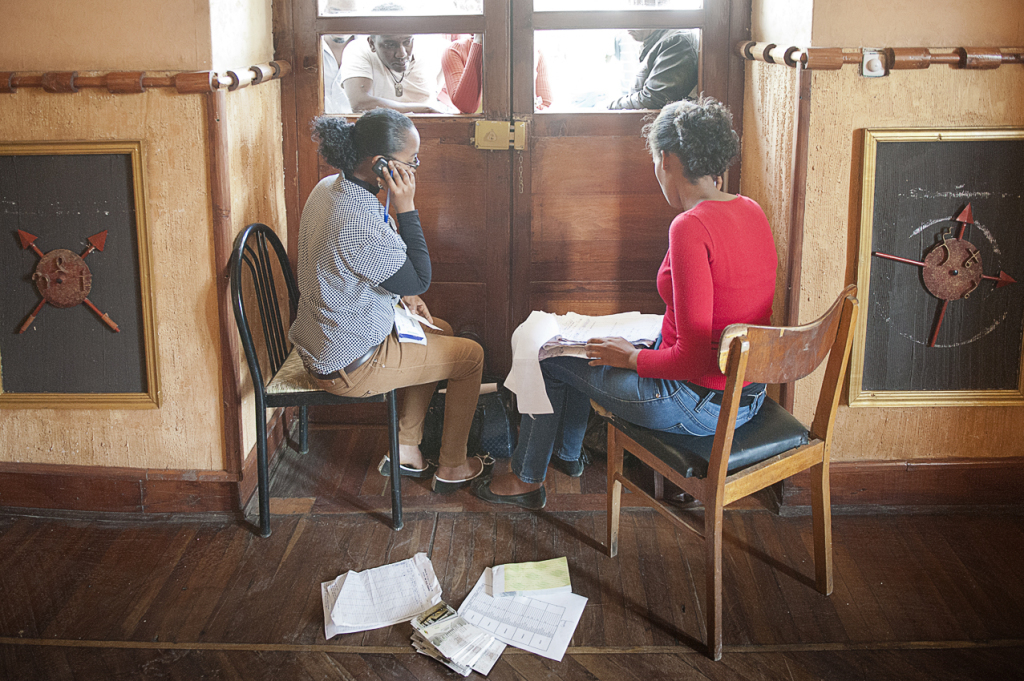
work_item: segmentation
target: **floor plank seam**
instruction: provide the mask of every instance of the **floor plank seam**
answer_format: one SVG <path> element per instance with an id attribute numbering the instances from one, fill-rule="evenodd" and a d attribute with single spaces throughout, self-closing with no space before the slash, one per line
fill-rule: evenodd
<path id="1" fill-rule="evenodd" d="M 411 646 L 358 646 L 326 643 L 318 644 L 233 643 L 223 642 L 181 642 L 22 638 L 0 636 L 0 645 L 104 649 L 179 650 L 237 651 L 248 652 L 325 652 L 343 654 L 415 654 Z M 944 650 L 1011 648 L 1024 648 L 1024 639 L 999 639 L 995 640 L 917 641 L 896 641 L 775 644 L 753 645 L 724 645 L 724 653 L 739 654 L 794 653 L 860 651 Z M 705 655 L 704 651 L 686 646 L 588 646 L 568 647 L 566 656 L 581 655 L 688 654 Z M 527 651 L 509 647 L 503 655 L 534 655 Z"/>

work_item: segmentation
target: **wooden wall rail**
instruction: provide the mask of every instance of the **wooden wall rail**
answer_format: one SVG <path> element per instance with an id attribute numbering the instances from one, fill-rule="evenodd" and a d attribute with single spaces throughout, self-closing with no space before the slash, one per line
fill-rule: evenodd
<path id="1" fill-rule="evenodd" d="M 79 76 L 77 71 L 53 72 L 31 75 L 0 71 L 0 93 L 14 93 L 20 87 L 40 87 L 51 93 L 76 93 L 82 88 L 106 88 L 111 94 L 127 94 L 142 93 L 148 88 L 175 88 L 179 94 L 208 93 L 223 89 L 231 91 L 281 78 L 291 73 L 291 65 L 286 61 L 273 61 L 252 66 L 247 69 L 229 70 L 221 74 L 211 71 L 187 72 L 163 76 L 147 76 L 143 71 L 115 72 L 92 76 Z"/>
<path id="2" fill-rule="evenodd" d="M 936 48 L 918 47 L 880 48 L 886 70 L 917 69 L 927 68 L 932 64 L 945 64 L 954 68 L 973 69 L 993 69 L 1005 64 L 1024 64 L 1024 48 L 974 47 Z M 736 54 L 744 59 L 795 67 L 799 62 L 805 69 L 818 70 L 836 70 L 847 64 L 860 64 L 862 60 L 862 48 L 812 47 L 782 46 L 773 43 L 742 41 L 735 44 Z"/>

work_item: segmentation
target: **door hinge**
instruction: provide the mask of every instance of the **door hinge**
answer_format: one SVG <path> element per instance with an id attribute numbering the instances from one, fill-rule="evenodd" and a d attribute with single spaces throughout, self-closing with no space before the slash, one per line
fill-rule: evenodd
<path id="1" fill-rule="evenodd" d="M 477 149 L 502 150 L 513 148 L 517 150 L 522 150 L 526 148 L 526 121 L 476 121 L 475 126 L 475 133 L 473 141 Z"/>

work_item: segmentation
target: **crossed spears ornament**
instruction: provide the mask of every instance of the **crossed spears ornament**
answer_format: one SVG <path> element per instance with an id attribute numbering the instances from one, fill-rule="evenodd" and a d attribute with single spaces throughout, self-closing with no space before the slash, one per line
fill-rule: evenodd
<path id="1" fill-rule="evenodd" d="M 927 290 L 942 301 L 936 322 L 930 335 L 928 347 L 934 347 L 950 300 L 967 299 L 983 280 L 994 281 L 997 289 L 1017 282 L 1002 270 L 997 277 L 983 274 L 980 251 L 971 243 L 963 238 L 967 225 L 974 224 L 971 206 L 969 202 L 962 212 L 954 219 L 960 226 L 954 237 L 951 228 L 941 235 L 942 241 L 926 253 L 923 262 L 900 257 L 880 252 L 873 252 L 873 256 L 922 267 L 924 284 Z"/>
<path id="2" fill-rule="evenodd" d="M 22 230 L 16 230 L 22 249 L 30 248 L 40 258 L 32 277 L 37 289 L 43 298 L 20 327 L 19 333 L 23 333 L 28 329 L 47 301 L 56 308 L 70 308 L 82 303 L 99 316 L 101 320 L 115 332 L 121 331 L 116 323 L 106 314 L 100 311 L 87 297 L 91 290 L 92 274 L 84 258 L 94 251 L 103 251 L 108 232 L 105 230 L 88 238 L 89 245 L 81 256 L 67 249 L 56 249 L 44 254 L 34 243 L 39 238 Z"/>

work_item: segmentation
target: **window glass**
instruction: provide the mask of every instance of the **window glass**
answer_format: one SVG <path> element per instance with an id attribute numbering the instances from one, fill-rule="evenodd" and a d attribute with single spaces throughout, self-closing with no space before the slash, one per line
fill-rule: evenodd
<path id="1" fill-rule="evenodd" d="M 482 0 L 318 0 L 319 16 L 345 15 L 354 16 L 376 14 L 407 15 L 437 15 L 482 14 Z"/>
<path id="2" fill-rule="evenodd" d="M 702 9 L 704 4 L 703 0 L 534 0 L 534 11 L 615 11 L 641 9 L 672 9 L 695 10 Z"/>
<path id="3" fill-rule="evenodd" d="M 348 113 L 374 107 L 369 100 L 351 99 L 362 96 L 344 81 L 359 78 L 371 97 L 410 104 L 416 103 L 440 113 L 469 113 L 478 111 L 482 88 L 481 59 L 471 59 L 473 35 L 439 34 L 393 35 L 368 36 L 364 34 L 344 35 L 329 34 L 321 36 L 321 66 L 324 113 Z"/>
<path id="4" fill-rule="evenodd" d="M 667 100 L 676 100 L 693 95 L 697 80 L 697 58 L 699 54 L 700 30 L 661 30 L 631 31 L 615 29 L 595 30 L 551 30 L 535 32 L 536 63 L 538 67 L 537 95 L 541 94 L 541 76 L 545 76 L 549 87 L 550 106 L 536 110 L 553 112 L 606 111 L 610 108 L 625 109 L 660 108 L 663 104 L 660 93 L 655 98 L 659 103 L 652 105 L 647 93 L 642 91 L 640 75 L 653 65 L 655 71 L 646 75 L 658 82 L 648 82 L 649 90 L 672 92 Z M 657 63 L 660 54 L 679 66 L 661 72 Z M 651 45 L 642 62 L 640 56 L 646 44 Z M 684 59 L 677 58 L 680 52 L 686 53 Z M 675 51 L 677 57 L 671 57 L 670 51 Z"/>

